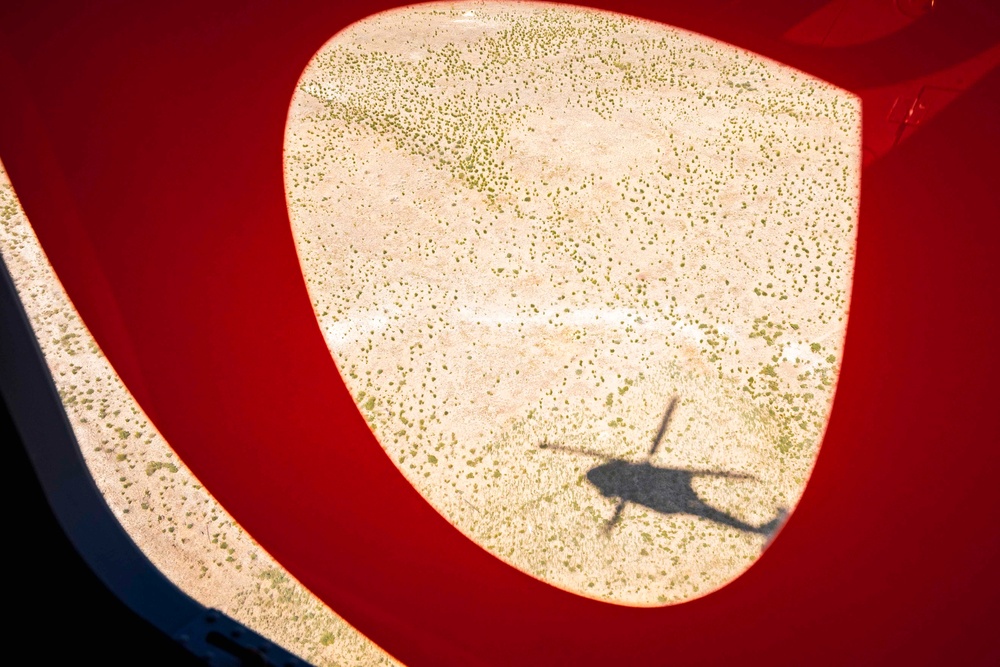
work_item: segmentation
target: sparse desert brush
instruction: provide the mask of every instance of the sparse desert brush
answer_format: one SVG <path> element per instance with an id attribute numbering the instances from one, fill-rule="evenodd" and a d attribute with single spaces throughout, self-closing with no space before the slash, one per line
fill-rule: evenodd
<path id="1" fill-rule="evenodd" d="M 692 382 L 685 391 L 723 392 L 703 405 L 739 405 L 737 422 L 756 438 L 752 455 L 783 466 L 786 489 L 798 488 L 818 443 L 834 376 L 835 351 L 809 347 L 842 319 L 849 277 L 856 184 L 853 171 L 832 162 L 847 154 L 836 149 L 843 130 L 826 117 L 852 118 L 834 91 L 750 56 L 674 31 L 604 14 L 524 5 L 516 9 L 413 10 L 429 20 L 468 21 L 463 33 L 433 23 L 407 24 L 386 14 L 380 27 L 356 26 L 357 35 L 381 35 L 391 24 L 405 36 L 389 47 L 370 48 L 349 31 L 322 51 L 304 75 L 285 151 L 292 219 L 314 307 L 338 365 L 376 435 L 415 486 L 463 530 L 523 569 L 607 600 L 626 595 L 586 572 L 603 571 L 597 562 L 554 571 L 552 545 L 527 537 L 526 508 L 560 502 L 548 463 L 524 473 L 531 450 L 518 450 L 504 434 L 514 431 L 582 439 L 613 433 L 616 445 L 628 450 L 656 418 L 656 394 L 669 382 Z M 643 600 L 679 599 L 695 590 L 660 574 L 627 595 Z M 599 506 L 603 499 L 572 496 L 554 544 L 565 545 L 572 531 L 569 506 Z M 518 551 L 493 539 L 499 522 L 518 526 Z M 682 564 L 694 557 L 670 541 L 660 543 Z M 511 513 L 510 498 L 520 499 L 523 517 Z M 484 450 L 502 458 L 476 466 Z M 669 446 L 670 456 L 684 456 L 685 447 Z"/>

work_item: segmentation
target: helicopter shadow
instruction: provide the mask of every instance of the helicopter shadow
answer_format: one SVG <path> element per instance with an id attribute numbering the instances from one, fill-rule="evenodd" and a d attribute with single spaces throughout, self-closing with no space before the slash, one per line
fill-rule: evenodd
<path id="1" fill-rule="evenodd" d="M 696 477 L 711 477 L 731 479 L 756 479 L 751 475 L 722 471 L 657 467 L 650 461 L 658 448 L 677 403 L 675 396 L 668 407 L 645 461 L 637 463 L 611 457 L 589 449 L 568 447 L 543 441 L 538 448 L 576 454 L 605 460 L 585 473 L 587 480 L 605 497 L 618 500 L 614 513 L 604 526 L 605 534 L 609 533 L 619 521 L 627 503 L 633 503 L 665 515 L 686 514 L 701 518 L 748 533 L 771 537 L 787 516 L 785 508 L 779 508 L 774 519 L 758 526 L 747 523 L 707 503 L 699 497 L 693 486 Z"/>

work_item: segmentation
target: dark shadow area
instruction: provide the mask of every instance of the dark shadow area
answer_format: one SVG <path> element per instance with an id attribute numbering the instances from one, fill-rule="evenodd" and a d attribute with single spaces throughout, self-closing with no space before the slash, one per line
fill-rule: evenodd
<path id="1" fill-rule="evenodd" d="M 747 479 L 751 476 L 725 472 L 689 470 L 657 467 L 647 462 L 632 463 L 619 459 L 612 459 L 595 467 L 588 471 L 587 478 L 605 497 L 618 498 L 620 504 L 632 502 L 663 514 L 688 514 L 710 520 L 745 532 L 769 535 L 779 526 L 784 513 L 780 510 L 774 519 L 760 526 L 753 526 L 709 505 L 699 498 L 692 486 L 693 479 L 700 476 L 721 477 L 735 479 Z M 617 514 L 608 524 L 610 525 L 617 521 Z"/>
<path id="2" fill-rule="evenodd" d="M 127 665 L 143 664 L 188 667 L 204 664 L 165 633 L 128 608 L 90 569 L 64 532 L 49 505 L 21 439 L 11 419 L 5 402 L 0 396 L 0 441 L 6 445 L 8 474 L 16 491 L 7 520 L 13 538 L 5 551 L 13 582 L 7 591 L 7 601 L 15 610 L 7 627 L 15 641 L 34 648 L 29 660 L 62 664 Z"/>
<path id="3" fill-rule="evenodd" d="M 780 526 L 787 515 L 785 508 L 780 508 L 772 520 L 759 526 L 752 525 L 708 504 L 699 497 L 692 484 L 695 477 L 718 477 L 730 479 L 755 479 L 751 475 L 722 471 L 680 469 L 654 466 L 651 461 L 661 442 L 677 404 L 677 397 L 672 397 L 645 460 L 638 463 L 610 457 L 592 450 L 550 444 L 547 440 L 539 444 L 540 448 L 567 452 L 606 460 L 587 471 L 586 478 L 605 498 L 618 498 L 618 503 L 611 518 L 605 523 L 605 532 L 609 533 L 619 520 L 627 503 L 637 504 L 662 514 L 687 514 L 709 520 L 745 532 L 763 535 L 769 538 Z"/>

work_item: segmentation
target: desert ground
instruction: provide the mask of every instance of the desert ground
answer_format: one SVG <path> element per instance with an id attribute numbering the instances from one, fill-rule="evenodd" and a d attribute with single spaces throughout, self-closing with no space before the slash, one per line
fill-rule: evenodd
<path id="1" fill-rule="evenodd" d="M 317 317 L 338 367 L 389 457 L 438 511 L 490 552 L 539 579 L 583 595 L 629 605 L 657 605 L 690 599 L 724 585 L 753 562 L 802 492 L 819 447 L 835 388 L 848 307 L 858 201 L 860 107 L 856 98 L 792 70 L 687 32 L 606 14 L 541 4 L 429 4 L 379 15 L 344 30 L 319 52 L 304 74 L 290 108 L 285 162 L 290 217 Z M 185 591 L 318 664 L 396 664 L 303 588 L 240 529 L 176 456 L 117 377 L 68 300 L 0 169 L 0 252 L 13 275 L 88 464 L 109 506 L 150 559 Z M 656 452 L 648 456 L 672 399 L 677 399 Z"/>
<path id="2" fill-rule="evenodd" d="M 143 553 L 176 585 L 204 605 L 218 609 L 316 665 L 395 665 L 399 664 L 320 602 L 246 534 L 183 464 L 154 427 L 107 361 L 66 295 L 17 200 L 5 171 L 0 165 L 0 253 L 14 281 L 64 405 L 87 466 L 111 510 Z"/>
<path id="3" fill-rule="evenodd" d="M 856 230 L 860 160 L 860 105 L 852 95 L 786 67 L 694 34 L 621 16 L 542 4 L 424 4 L 371 17 L 342 31 L 313 57 L 292 100 L 285 142 L 286 194 L 303 273 L 331 354 L 380 443 L 408 480 L 457 528 L 509 564 L 555 586 L 606 601 L 641 606 L 678 602 L 708 593 L 739 575 L 759 556 L 801 494 L 819 449 L 834 394 L 847 318 Z M 670 404 L 675 405 L 661 439 L 657 435 Z"/>

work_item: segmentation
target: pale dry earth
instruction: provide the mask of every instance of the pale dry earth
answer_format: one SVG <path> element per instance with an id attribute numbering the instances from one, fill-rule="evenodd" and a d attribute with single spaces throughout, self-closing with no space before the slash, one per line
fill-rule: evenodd
<path id="1" fill-rule="evenodd" d="M 654 605 L 686 600 L 718 588 L 746 569 L 761 553 L 783 511 L 795 507 L 815 459 L 833 398 L 847 318 L 858 202 L 861 110 L 857 98 L 794 70 L 692 33 L 605 13 L 539 4 L 427 4 L 381 14 L 347 28 L 318 52 L 304 73 L 290 110 L 285 149 L 286 189 L 300 260 L 321 328 L 343 377 L 387 454 L 422 495 L 460 530 L 511 565 L 558 587 L 621 604 Z M 745 477 L 694 476 L 690 490 L 733 522 L 627 503 L 617 525 L 605 530 L 619 499 L 602 493 L 586 474 L 610 460 L 642 464 L 672 396 L 680 399 L 652 465 L 666 469 L 725 472 Z"/>
<path id="2" fill-rule="evenodd" d="M 108 506 L 133 540 L 164 575 L 200 603 L 219 610 L 316 665 L 395 665 L 399 664 L 324 605 L 285 570 L 244 531 L 199 482 L 155 429 L 102 353 L 66 295 L 17 200 L 4 169 L 0 165 L 0 251 L 11 274 L 64 405 L 84 459 Z"/>

